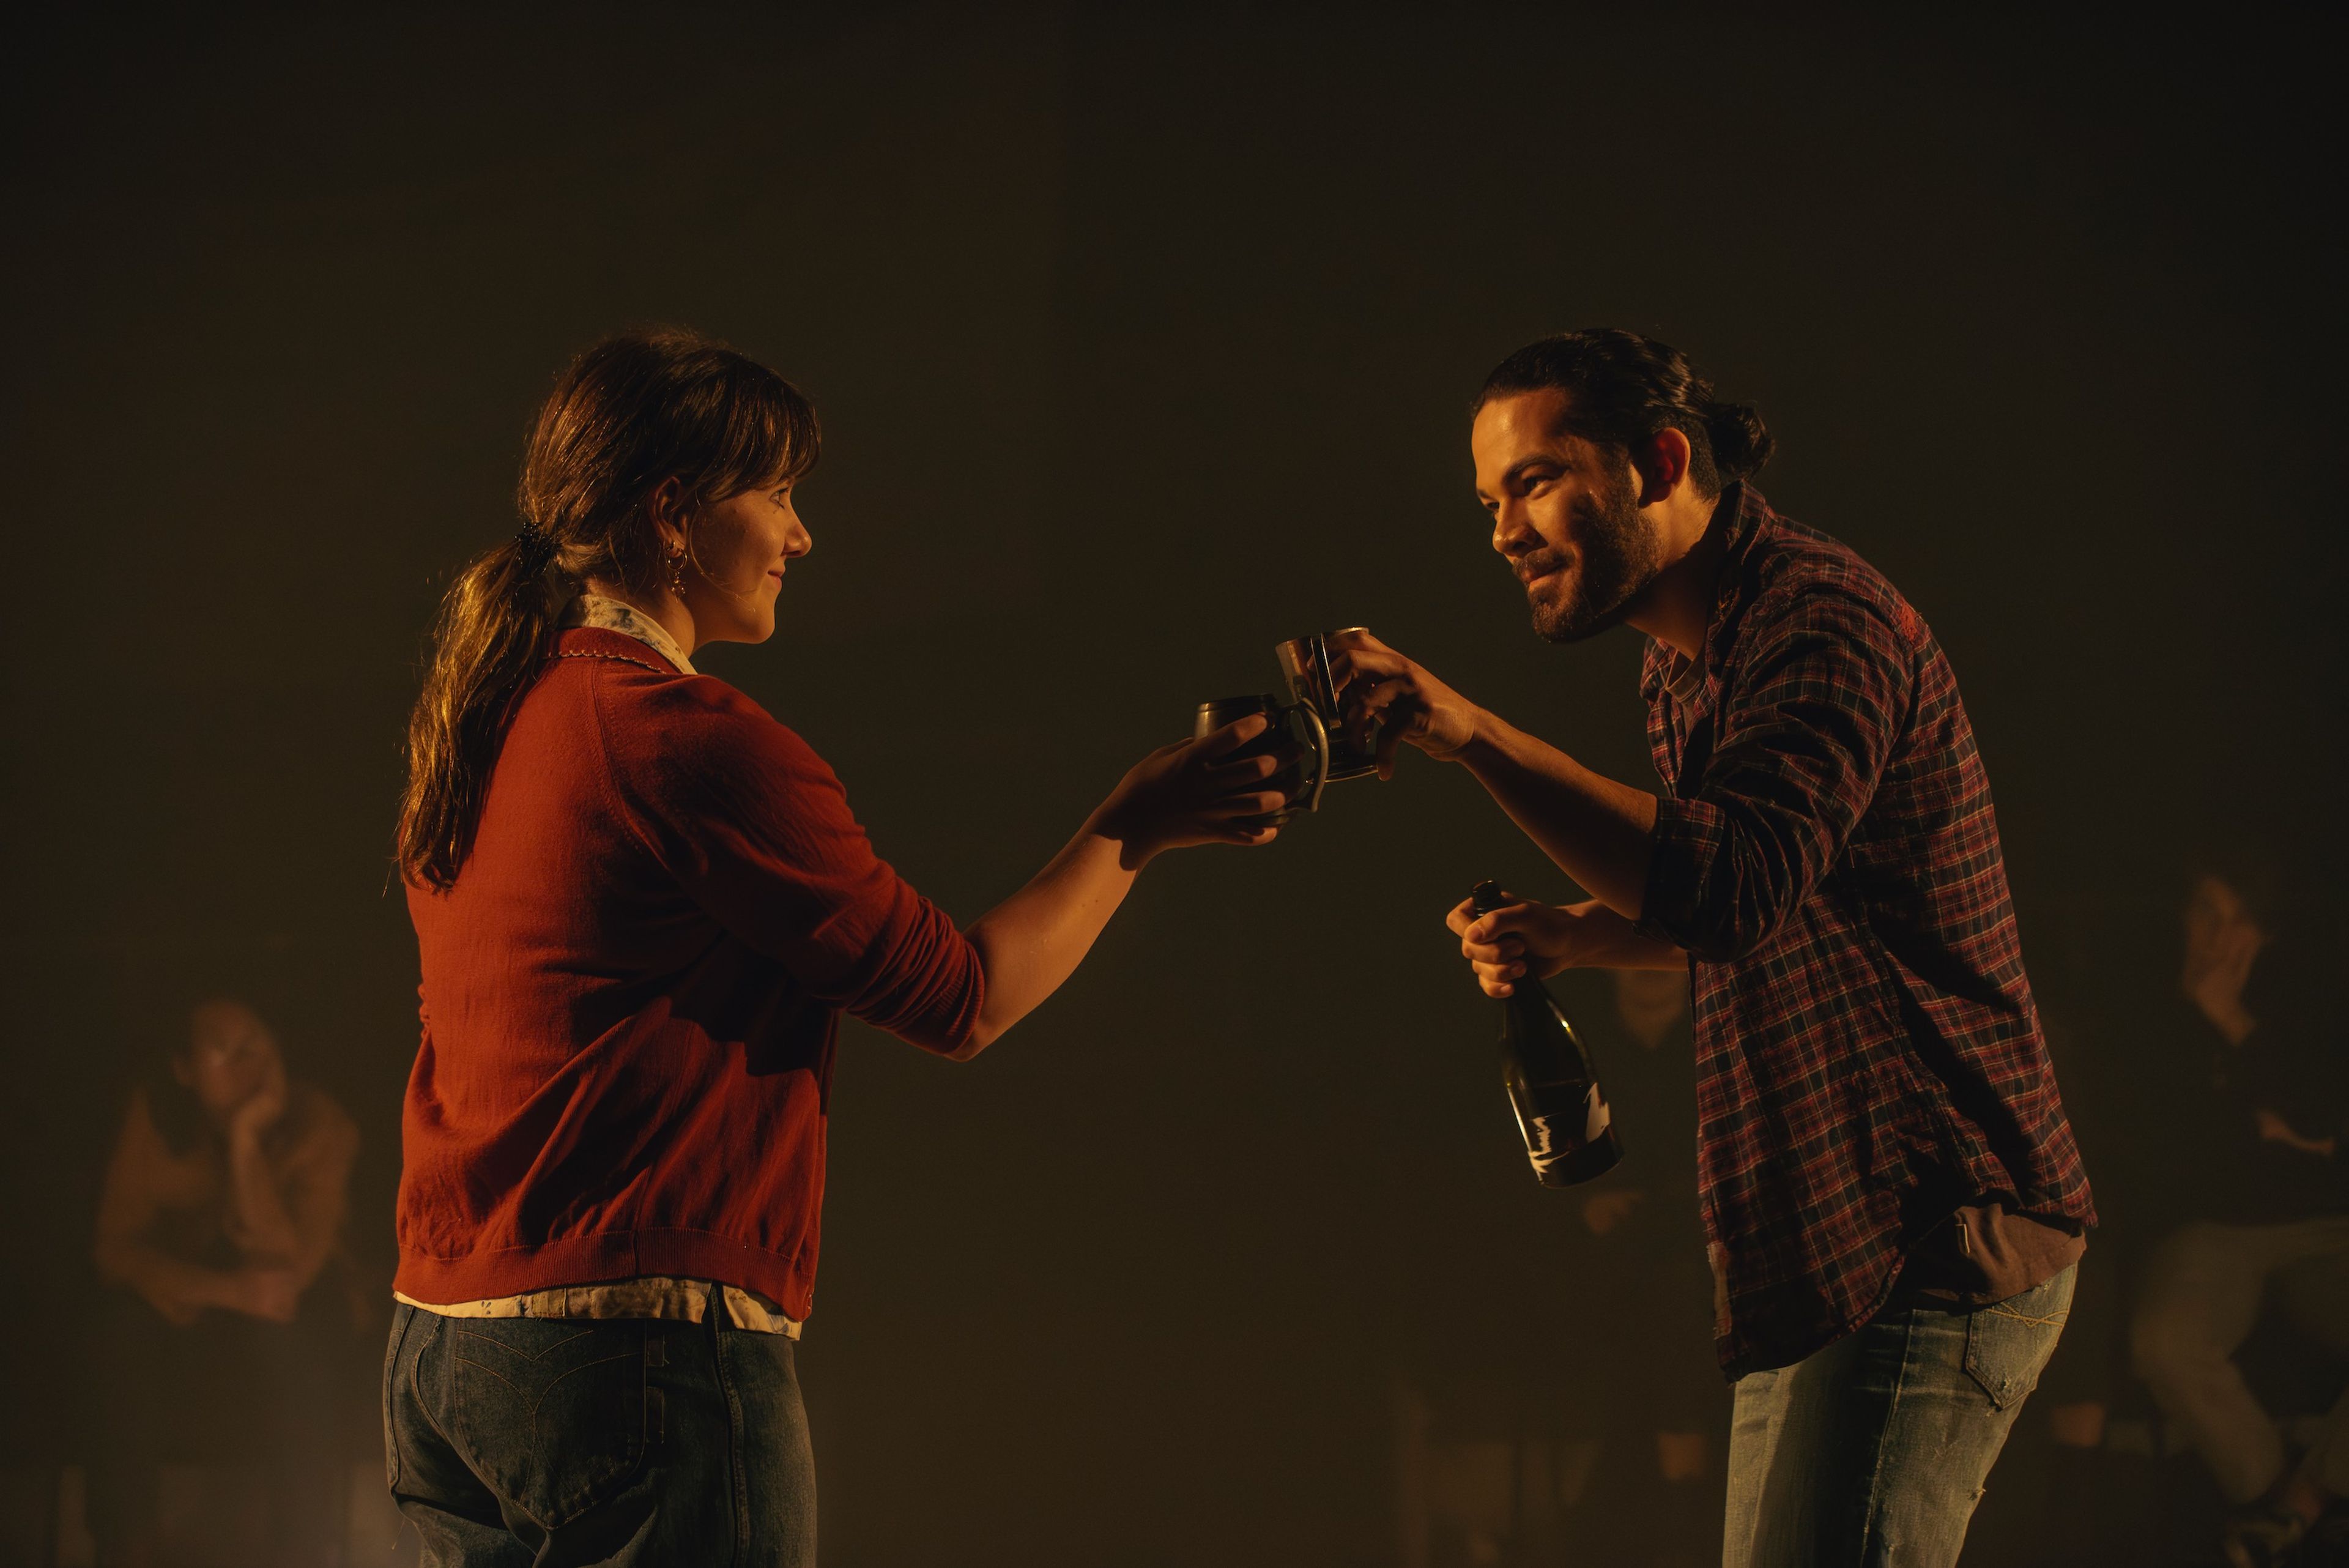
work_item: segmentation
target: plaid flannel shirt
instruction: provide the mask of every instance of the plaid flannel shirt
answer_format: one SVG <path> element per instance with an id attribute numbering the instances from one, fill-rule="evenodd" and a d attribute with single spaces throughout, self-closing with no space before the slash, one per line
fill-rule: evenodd
<path id="1" fill-rule="evenodd" d="M 1987 781 L 1949 661 L 1921 618 L 1884 576 L 1835 539 L 1778 516 L 1750 486 L 1732 485 L 1719 505 L 1728 545 L 1701 664 L 1651 642 L 1642 675 L 1653 761 L 1664 783 L 1640 928 L 1690 951 L 1698 1057 L 1699 1161 L 1721 1362 L 1729 1375 L 1794 1363 L 1867 1322 L 1888 1298 L 1909 1248 L 1961 1206 L 1995 1197 L 2011 1211 L 2084 1228 L 2095 1218 L 2022 960 Z"/>

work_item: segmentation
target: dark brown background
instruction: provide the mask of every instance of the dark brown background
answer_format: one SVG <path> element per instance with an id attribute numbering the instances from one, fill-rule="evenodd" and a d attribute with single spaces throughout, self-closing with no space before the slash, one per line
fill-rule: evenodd
<path id="1" fill-rule="evenodd" d="M 0 470 L 8 492 L 10 1084 L 0 1103 L 12 1279 L 0 1302 L 11 1450 L 71 1442 L 91 1192 L 128 1070 L 193 990 L 248 992 L 367 1129 L 357 1237 L 385 1258 L 400 1088 L 413 1045 L 413 950 L 385 855 L 420 632 L 449 569 L 502 532 L 523 421 L 564 357 L 617 325 L 677 320 L 727 337 L 802 383 L 825 414 L 830 454 L 802 495 L 818 548 L 790 583 L 775 641 L 708 658 L 832 759 L 885 855 L 967 920 L 1040 865 L 1134 754 L 1183 731 L 1196 699 L 1270 684 L 1276 639 L 1361 620 L 1481 700 L 1622 776 L 1647 782 L 1630 633 L 1567 650 L 1537 643 L 1468 491 L 1464 402 L 1492 361 L 1541 331 L 1613 322 L 1675 341 L 1780 435 L 1771 499 L 1852 542 L 1909 591 L 1951 651 L 1992 770 L 2029 950 L 2051 1010 L 2095 1011 L 2099 943 L 2166 922 L 2180 840 L 2249 820 L 2309 866 L 2332 866 L 2341 767 L 2340 290 L 2334 16 L 2240 6 L 2194 30 L 1939 13 L 1930 24 L 1664 8 L 996 10 L 904 6 L 632 16 L 605 7 L 50 25 L 9 55 Z M 1367 1563 L 1390 1559 L 1386 1399 L 1393 1377 L 1498 1366 L 1551 1321 L 1567 1209 L 1526 1180 L 1489 1061 L 1490 1027 L 1438 919 L 1478 876 L 1566 893 L 1464 776 L 1411 757 L 1393 785 L 1351 784 L 1269 853 L 1193 853 L 1160 864 L 1066 992 L 979 1065 L 957 1069 L 855 1027 L 843 1041 L 823 1289 L 802 1360 L 818 1438 L 830 1563 Z"/>

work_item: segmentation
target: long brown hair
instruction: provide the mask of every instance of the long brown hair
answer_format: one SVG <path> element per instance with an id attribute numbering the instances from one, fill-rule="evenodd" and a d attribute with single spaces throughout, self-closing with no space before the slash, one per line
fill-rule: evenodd
<path id="1" fill-rule="evenodd" d="M 446 592 L 433 631 L 429 665 L 408 727 L 408 775 L 398 831 L 398 866 L 409 884 L 446 892 L 468 856 L 512 711 L 543 664 L 563 611 L 591 576 L 657 598 L 666 576 L 663 545 L 645 503 L 664 482 L 677 479 L 693 508 L 802 474 L 815 463 L 821 441 L 812 405 L 783 378 L 727 347 L 687 331 L 660 330 L 624 333 L 586 350 L 560 377 L 534 421 L 518 489 L 519 531 L 466 564 Z"/>

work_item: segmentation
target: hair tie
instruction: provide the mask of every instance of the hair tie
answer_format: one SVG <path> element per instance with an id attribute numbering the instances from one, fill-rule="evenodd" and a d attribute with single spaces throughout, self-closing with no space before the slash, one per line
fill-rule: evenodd
<path id="1" fill-rule="evenodd" d="M 553 536 L 534 523 L 523 522 L 512 536 L 519 551 L 519 561 L 523 573 L 528 576 L 535 576 L 543 573 L 557 554 L 559 547 Z"/>

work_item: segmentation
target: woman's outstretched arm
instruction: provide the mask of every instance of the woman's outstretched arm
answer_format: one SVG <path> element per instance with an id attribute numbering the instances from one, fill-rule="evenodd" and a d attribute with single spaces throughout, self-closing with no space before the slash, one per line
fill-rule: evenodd
<path id="1" fill-rule="evenodd" d="M 984 992 L 977 1026 L 952 1059 L 969 1060 L 1048 998 L 1079 966 L 1149 859 L 1167 849 L 1212 842 L 1250 846 L 1270 842 L 1278 829 L 1247 826 L 1245 819 L 1281 809 L 1286 797 L 1266 785 L 1282 760 L 1264 754 L 1233 759 L 1229 753 L 1262 734 L 1268 721 L 1253 714 L 1203 739 L 1161 747 L 1134 766 L 1076 835 L 1030 882 L 972 925 L 967 933 L 984 971 Z"/>

